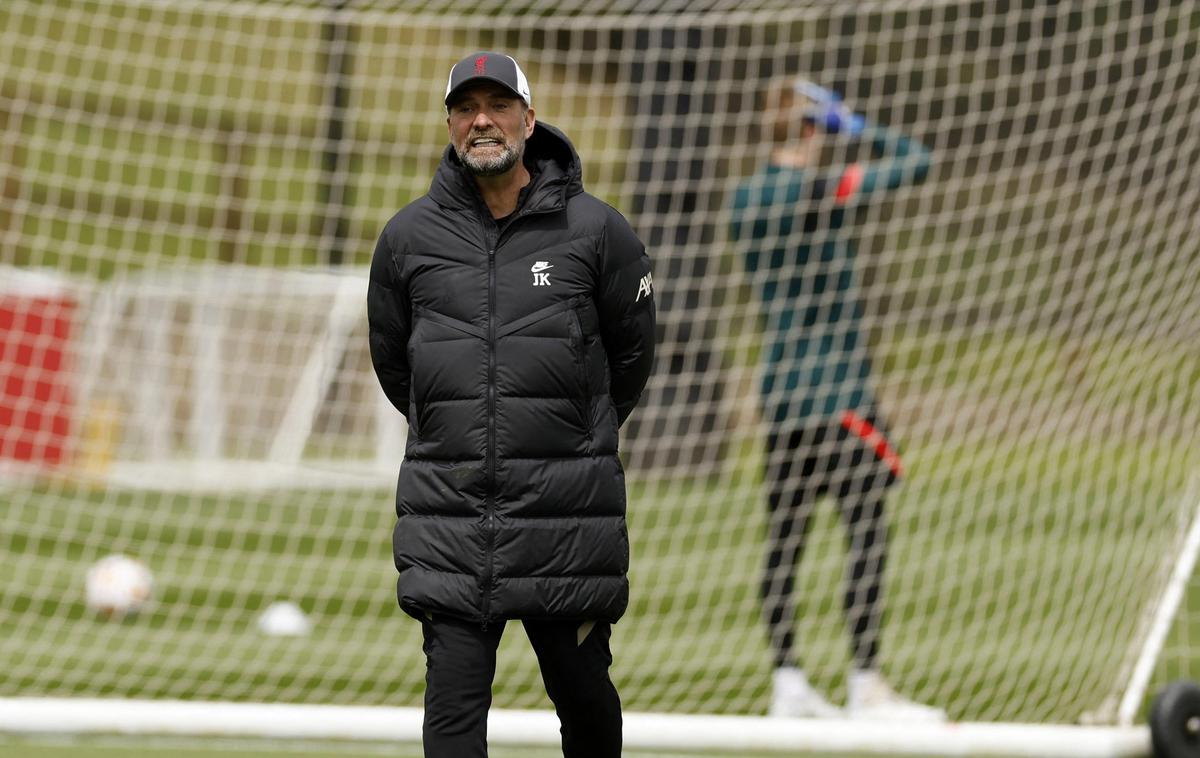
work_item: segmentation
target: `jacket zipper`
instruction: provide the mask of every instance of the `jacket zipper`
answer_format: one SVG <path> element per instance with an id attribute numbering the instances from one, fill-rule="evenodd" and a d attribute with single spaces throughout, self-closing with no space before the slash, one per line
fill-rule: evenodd
<path id="1" fill-rule="evenodd" d="M 482 629 L 486 631 L 490 622 L 490 603 L 492 587 L 494 580 L 494 557 L 496 530 L 495 522 L 496 474 L 496 389 L 496 322 L 495 318 L 496 284 L 495 254 L 504 232 L 512 226 L 513 222 L 522 217 L 556 210 L 552 209 L 521 210 L 501 229 L 492 222 L 492 229 L 485 232 L 489 241 L 488 254 L 488 385 L 487 390 L 488 402 L 486 466 L 487 470 L 487 494 L 485 509 L 487 528 L 487 534 L 481 605 L 482 615 Z M 490 218 L 486 206 L 481 203 L 478 209 L 483 218 Z"/>
<path id="2" fill-rule="evenodd" d="M 495 523 L 496 435 L 496 399 L 495 394 L 496 352 L 495 304 L 496 294 L 495 251 L 494 244 L 488 249 L 488 271 L 489 281 L 488 304 L 488 410 L 486 463 L 488 487 L 486 505 L 487 537 L 482 596 L 483 629 L 487 630 L 490 614 L 490 599 L 494 577 L 494 547 L 496 531 Z"/>

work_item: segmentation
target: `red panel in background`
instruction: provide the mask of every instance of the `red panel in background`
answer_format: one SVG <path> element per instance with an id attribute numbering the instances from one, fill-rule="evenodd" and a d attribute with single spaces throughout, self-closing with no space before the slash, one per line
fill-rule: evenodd
<path id="1" fill-rule="evenodd" d="M 63 296 L 31 297 L 0 293 L 0 462 L 7 460 L 51 466 L 62 463 L 66 457 L 70 430 L 71 396 L 67 362 L 71 327 L 76 307 L 71 299 Z"/>

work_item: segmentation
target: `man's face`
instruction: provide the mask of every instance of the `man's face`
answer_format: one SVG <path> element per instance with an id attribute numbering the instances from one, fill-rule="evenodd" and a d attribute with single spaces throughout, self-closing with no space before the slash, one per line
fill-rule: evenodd
<path id="1" fill-rule="evenodd" d="M 816 130 L 812 122 L 804 117 L 804 113 L 811 104 L 808 99 L 795 93 L 791 86 L 776 88 L 768 94 L 764 116 L 768 130 L 774 143 L 784 144 L 798 140 L 805 140 L 813 138 Z"/>
<path id="2" fill-rule="evenodd" d="M 497 84 L 484 83 L 464 90 L 449 104 L 447 121 L 451 143 L 462 163 L 476 176 L 496 176 L 511 170 L 523 156 L 526 140 L 532 133 L 534 125 L 534 111 L 510 91 Z"/>

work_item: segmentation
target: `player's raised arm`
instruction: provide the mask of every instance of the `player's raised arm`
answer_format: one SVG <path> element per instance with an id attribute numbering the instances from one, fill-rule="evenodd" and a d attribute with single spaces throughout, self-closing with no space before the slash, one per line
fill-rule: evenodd
<path id="1" fill-rule="evenodd" d="M 854 164 L 861 167 L 862 174 L 860 186 L 853 188 L 853 197 L 865 197 L 876 191 L 895 189 L 905 185 L 923 182 L 929 174 L 932 162 L 930 150 L 926 145 L 898 129 L 866 122 L 858 138 L 871 146 L 872 158 L 865 164 Z M 853 175 L 844 175 L 839 184 L 853 181 Z"/>

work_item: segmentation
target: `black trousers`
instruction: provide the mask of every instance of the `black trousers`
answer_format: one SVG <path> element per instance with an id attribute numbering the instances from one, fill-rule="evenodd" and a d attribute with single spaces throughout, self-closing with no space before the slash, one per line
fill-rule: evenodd
<path id="1" fill-rule="evenodd" d="M 612 660 L 609 644 L 611 628 L 607 623 L 523 620 L 523 626 L 537 656 L 545 687 L 560 720 L 564 758 L 620 758 L 622 746 L 622 720 L 620 699 L 608 673 Z M 491 689 L 496 667 L 496 652 L 505 626 L 504 622 L 492 623 L 485 630 L 480 624 L 442 615 L 423 621 L 424 644 L 427 666 L 423 737 L 425 758 L 487 758 L 487 716 L 491 703 Z"/>
<path id="2" fill-rule="evenodd" d="M 846 418 L 787 432 L 774 431 L 769 435 L 766 480 L 770 512 L 767 562 L 761 592 L 775 666 L 794 665 L 795 630 L 793 598 L 798 562 L 802 555 L 815 505 L 824 495 L 835 497 L 847 533 L 848 561 L 843 607 L 851 636 L 853 661 L 858 668 L 875 667 L 882 612 L 881 592 L 886 553 L 885 494 L 899 477 L 899 461 L 872 414 L 864 417 L 851 414 Z"/>

